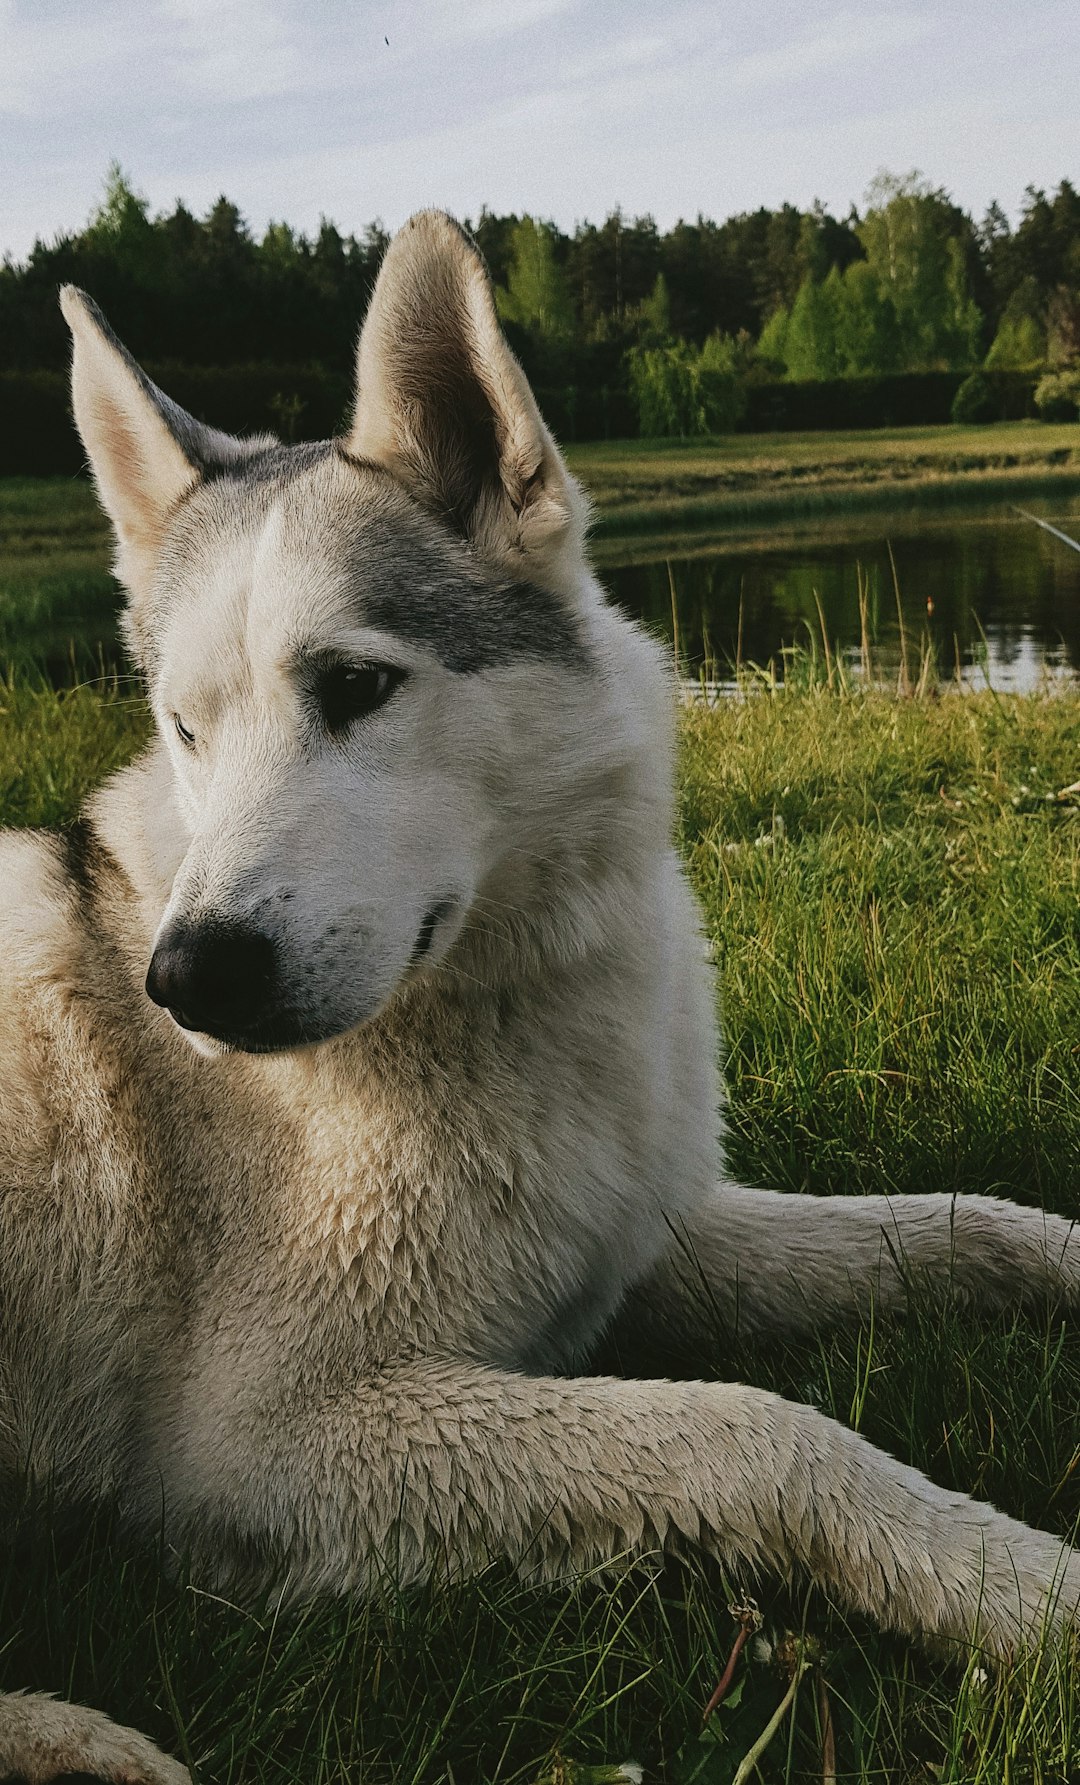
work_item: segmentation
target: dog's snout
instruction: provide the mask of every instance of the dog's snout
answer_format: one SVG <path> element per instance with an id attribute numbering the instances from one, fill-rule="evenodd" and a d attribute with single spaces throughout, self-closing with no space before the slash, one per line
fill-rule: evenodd
<path id="1" fill-rule="evenodd" d="M 247 927 L 220 924 L 174 927 L 167 931 L 153 952 L 146 980 L 146 993 L 157 1004 L 167 1009 L 181 1027 L 223 1037 L 250 1031 L 272 1012 L 276 993 L 276 949 L 272 937 Z"/>

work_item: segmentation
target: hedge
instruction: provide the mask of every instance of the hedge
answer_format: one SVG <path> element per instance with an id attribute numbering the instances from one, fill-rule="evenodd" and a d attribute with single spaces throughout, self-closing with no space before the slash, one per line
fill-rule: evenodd
<path id="1" fill-rule="evenodd" d="M 742 429 L 753 432 L 880 428 L 949 423 L 955 396 L 969 374 L 959 371 L 897 374 L 826 381 L 749 383 Z M 1018 372 L 990 371 L 983 373 L 994 403 L 994 420 L 1019 420 L 1034 415 L 1033 394 L 1036 376 Z"/>
<path id="2" fill-rule="evenodd" d="M 351 382 L 317 367 L 259 365 L 224 368 L 190 367 L 168 362 L 148 365 L 149 375 L 181 405 L 213 425 L 238 434 L 268 431 L 284 439 L 323 439 L 340 431 L 350 410 Z M 0 433 L 0 475 L 43 475 L 76 473 L 84 466 L 84 455 L 71 418 L 67 376 L 52 371 L 0 372 L 0 413 L 5 421 Z"/>
<path id="3" fill-rule="evenodd" d="M 342 430 L 352 399 L 350 379 L 317 366 L 251 365 L 226 368 L 186 366 L 167 362 L 149 366 L 150 375 L 183 406 L 214 425 L 241 434 L 267 430 L 284 439 L 323 439 Z M 844 429 L 947 423 L 964 373 L 910 374 L 812 383 L 748 382 L 741 431 Z M 0 372 L 0 475 L 49 475 L 78 473 L 85 459 L 71 420 L 66 376 L 52 371 Z M 622 367 L 604 363 L 605 381 L 597 384 L 534 381 L 541 409 L 557 436 L 565 441 L 633 437 L 637 432 L 637 412 Z M 989 370 L 985 375 L 999 420 L 1033 416 L 1034 375 Z"/>

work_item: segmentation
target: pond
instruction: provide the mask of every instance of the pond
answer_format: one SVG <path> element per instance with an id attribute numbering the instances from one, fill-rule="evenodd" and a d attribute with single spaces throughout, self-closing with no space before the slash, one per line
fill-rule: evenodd
<path id="1" fill-rule="evenodd" d="M 856 515 L 709 539 L 692 535 L 653 546 L 647 539 L 600 542 L 600 577 L 616 601 L 669 641 L 673 639 L 673 592 L 682 672 L 721 691 L 733 685 L 735 664 L 772 666 L 782 679 L 794 645 L 824 657 L 824 642 L 857 673 L 864 673 L 867 655 L 874 677 L 895 683 L 905 657 L 913 679 L 929 645 L 940 673 L 964 684 L 1018 692 L 1038 686 L 1044 679 L 1080 677 L 1080 553 L 1002 503 L 992 509 L 942 508 Z M 1025 497 L 1023 508 L 1080 541 L 1079 493 Z"/>
<path id="2" fill-rule="evenodd" d="M 781 678 L 793 669 L 792 648 L 837 654 L 857 672 L 895 683 L 905 657 L 913 679 L 928 646 L 941 674 L 966 684 L 1019 692 L 1050 678 L 1080 677 L 1080 553 L 1001 501 L 991 509 L 968 501 L 786 519 L 711 535 L 698 531 L 663 540 L 646 534 L 598 537 L 595 550 L 601 577 L 615 601 L 671 643 L 676 625 L 682 673 L 721 692 L 734 686 L 734 665 L 769 667 Z M 88 490 L 74 485 L 63 489 L 20 487 L 10 499 L 6 528 L 0 528 L 0 664 L 41 670 L 60 683 L 126 669 L 116 625 L 117 591 L 106 569 L 108 543 Z M 1079 484 L 1023 495 L 1024 508 L 1080 541 Z"/>

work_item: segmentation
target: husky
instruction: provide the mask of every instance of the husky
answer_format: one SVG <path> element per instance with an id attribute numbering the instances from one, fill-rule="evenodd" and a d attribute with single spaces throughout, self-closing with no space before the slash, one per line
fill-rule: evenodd
<path id="1" fill-rule="evenodd" d="M 913 1277 L 986 1308 L 1080 1300 L 1080 1242 L 1066 1221 L 998 1200 L 942 1194 L 823 1198 L 742 1188 L 722 1173 L 714 993 L 693 900 L 673 848 L 673 682 L 659 647 L 608 604 L 586 561 L 586 508 L 502 334 L 478 250 L 445 214 L 422 213 L 387 251 L 359 341 L 355 414 L 346 436 L 318 446 L 229 437 L 195 421 L 152 384 L 83 293 L 67 287 L 75 417 L 115 539 L 127 639 L 152 704 L 157 738 L 65 831 L 0 838 L 0 1471 L 45 1475 L 64 1498 L 114 1500 L 133 1533 L 157 1533 L 221 1591 L 285 1586 L 293 1596 L 370 1591 L 390 1561 L 400 1582 L 501 1557 L 544 1577 L 671 1549 L 708 1551 L 736 1578 L 795 1572 L 889 1629 L 1007 1656 L 1075 1617 L 1080 1560 L 1057 1540 L 931 1481 L 815 1410 L 733 1382 L 636 1380 L 586 1373 L 598 1338 L 621 1321 L 694 1340 L 737 1318 L 744 1331 L 808 1336 L 827 1323 L 904 1307 Z M 0 1700 L 0 1770 L 40 1782 L 66 1771 L 177 1785 L 188 1771 L 98 1712 L 14 1692 Z"/>

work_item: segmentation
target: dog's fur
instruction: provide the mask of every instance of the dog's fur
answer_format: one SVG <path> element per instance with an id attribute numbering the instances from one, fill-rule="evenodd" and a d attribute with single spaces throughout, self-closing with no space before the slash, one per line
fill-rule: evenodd
<path id="1" fill-rule="evenodd" d="M 908 1270 L 990 1306 L 1080 1293 L 1080 1249 L 1063 1221 L 986 1199 L 787 1197 L 719 1182 L 713 990 L 691 898 L 671 846 L 671 686 L 658 649 L 606 604 L 583 555 L 584 506 L 498 328 L 486 274 L 470 241 L 443 215 L 422 214 L 388 251 L 361 338 L 355 420 L 347 438 L 318 448 L 229 440 L 186 417 L 135 366 L 88 299 L 68 289 L 75 414 L 117 542 L 131 638 L 161 735 L 64 834 L 4 836 L 0 963 L 0 1467 L 46 1474 L 66 1496 L 115 1496 L 133 1528 L 156 1529 L 229 1591 L 274 1580 L 297 1594 L 362 1590 L 388 1564 L 407 1582 L 440 1563 L 467 1570 L 498 1554 L 547 1573 L 665 1546 L 701 1546 L 737 1571 L 798 1569 L 885 1626 L 1008 1650 L 1080 1599 L 1080 1562 L 1053 1539 L 930 1482 L 815 1411 L 739 1385 L 572 1375 L 619 1311 L 673 1329 L 735 1313 L 746 1328 L 803 1333 L 862 1309 L 902 1306 Z M 119 1780 L 188 1777 L 137 1738 L 51 1699 L 0 1700 L 0 1767 L 38 1781 L 77 1762 Z M 208 938 L 226 951 L 256 930 L 273 946 L 272 995 L 191 1035 L 143 992 L 148 963 L 182 973 Z M 329 732 L 320 715 L 322 665 L 344 661 L 406 672 L 382 706 Z"/>

